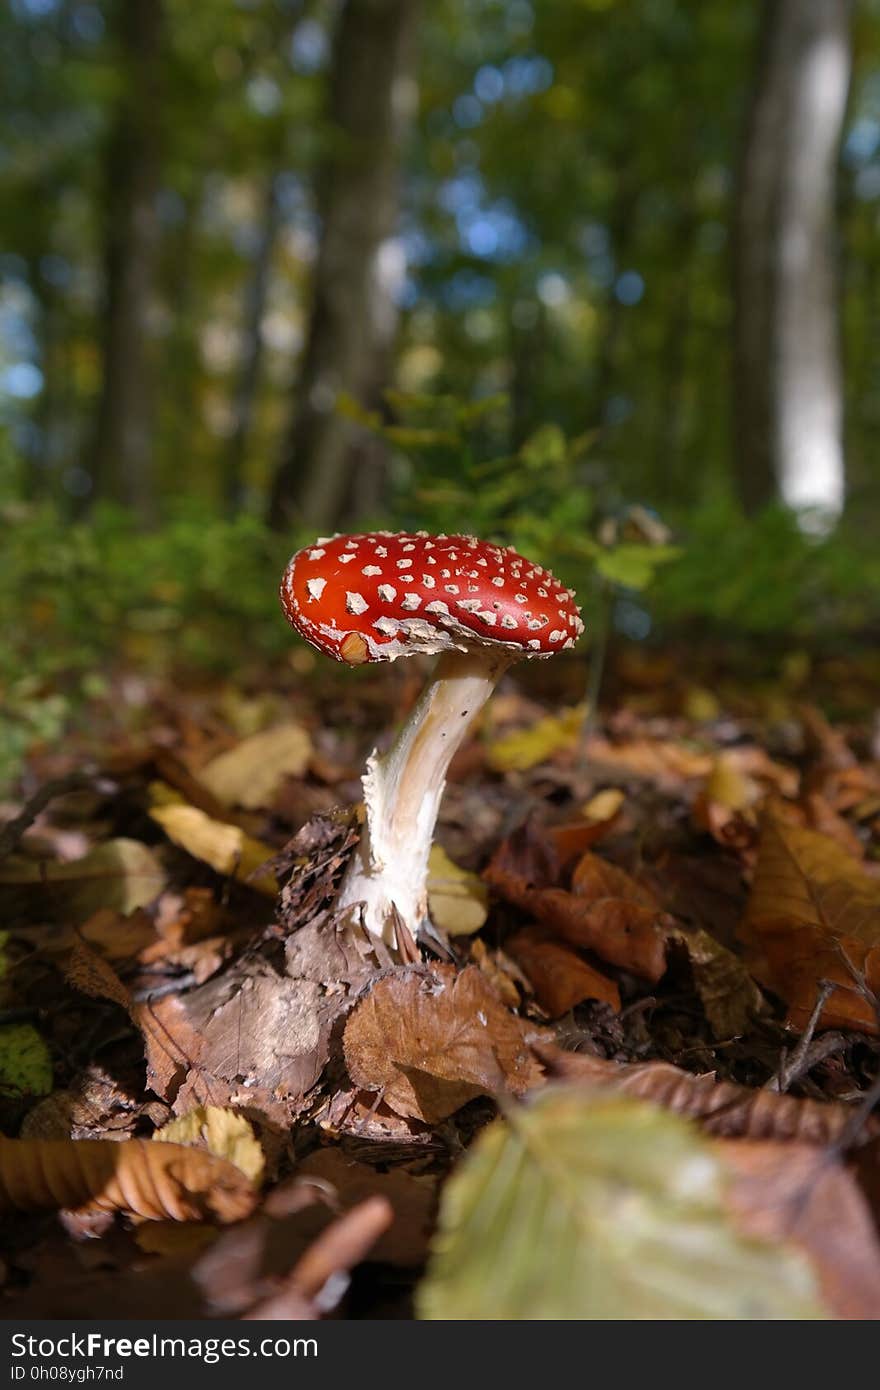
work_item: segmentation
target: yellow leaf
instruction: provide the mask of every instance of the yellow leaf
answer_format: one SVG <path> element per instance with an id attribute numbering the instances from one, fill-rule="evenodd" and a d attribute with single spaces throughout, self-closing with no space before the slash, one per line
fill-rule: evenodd
<path id="1" fill-rule="evenodd" d="M 581 736 L 587 706 L 582 704 L 565 710 L 559 716 L 547 716 L 528 728 L 510 733 L 490 742 L 487 748 L 487 759 L 492 769 L 499 772 L 514 771 L 525 771 L 540 764 L 558 752 L 574 748 Z"/>
<path id="2" fill-rule="evenodd" d="M 250 875 L 268 861 L 274 853 L 272 848 L 249 836 L 240 827 L 215 820 L 197 808 L 184 803 L 153 807 L 148 814 L 162 827 L 169 839 L 195 857 L 207 863 L 221 875 L 229 875 L 272 897 L 277 893 L 277 885 L 273 876 L 267 873 L 250 879 Z"/>
<path id="3" fill-rule="evenodd" d="M 709 801 L 720 805 L 731 811 L 743 811 L 753 804 L 761 795 L 760 789 L 754 781 L 743 772 L 739 766 L 736 758 L 727 753 L 722 753 L 715 759 L 705 787 L 705 794 Z"/>
<path id="4" fill-rule="evenodd" d="M 472 935 L 485 924 L 488 910 L 488 890 L 477 875 L 462 869 L 452 861 L 439 845 L 434 845 L 430 851 L 428 871 L 428 895 L 430 915 L 435 924 L 450 936 Z"/>
<path id="5" fill-rule="evenodd" d="M 698 686 L 691 686 L 686 689 L 683 701 L 683 712 L 688 719 L 700 723 L 709 722 L 718 718 L 721 712 L 721 706 L 716 696 L 708 689 Z"/>
<path id="6" fill-rule="evenodd" d="M 232 1163 L 257 1185 L 261 1180 L 265 1165 L 264 1154 L 249 1122 L 233 1110 L 209 1105 L 198 1107 L 171 1121 L 152 1135 L 154 1141 L 206 1148 L 209 1152 Z"/>
<path id="7" fill-rule="evenodd" d="M 312 745 L 308 732 L 293 722 L 275 726 L 252 735 L 230 750 L 219 755 L 200 770 L 199 779 L 224 805 L 239 805 L 248 809 L 270 806 L 281 784 L 288 775 L 301 776 L 305 771 L 312 752 Z"/>
<path id="8" fill-rule="evenodd" d="M 11 855 L 0 866 L 0 883 L 15 888 L 28 900 L 49 907 L 57 903 L 62 905 L 67 919 L 79 922 L 86 920 L 103 907 L 127 914 L 151 902 L 165 887 L 167 877 L 153 851 L 138 841 L 118 837 L 99 845 L 80 859 L 57 863 Z M 13 894 L 9 909 L 14 910 L 18 895 Z"/>
<path id="9" fill-rule="evenodd" d="M 618 788 L 607 788 L 595 794 L 582 808 L 582 815 L 588 820 L 594 823 L 600 823 L 611 820 L 620 809 L 625 799 L 625 794 L 623 790 Z"/>

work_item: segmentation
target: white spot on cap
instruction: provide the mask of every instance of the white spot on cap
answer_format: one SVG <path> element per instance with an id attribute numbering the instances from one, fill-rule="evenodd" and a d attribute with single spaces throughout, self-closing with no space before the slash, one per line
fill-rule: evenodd
<path id="1" fill-rule="evenodd" d="M 357 615 L 361 614 L 366 611 L 369 605 L 360 593 L 353 592 L 346 592 L 346 610 L 350 613 Z"/>
<path id="2" fill-rule="evenodd" d="M 540 586 L 537 591 L 539 596 L 544 598 L 548 597 L 548 593 L 546 589 Z"/>
<path id="3" fill-rule="evenodd" d="M 375 552 L 376 556 L 380 558 L 384 558 L 388 556 L 388 551 L 386 547 L 382 546 L 376 546 Z"/>
<path id="4" fill-rule="evenodd" d="M 458 585 L 454 584 L 448 584 L 444 586 L 446 592 L 456 595 L 460 592 Z"/>
<path id="5" fill-rule="evenodd" d="M 358 542 L 354 540 L 348 540 L 345 545 L 346 550 L 358 550 Z"/>
<path id="6" fill-rule="evenodd" d="M 366 577 L 381 575 L 383 570 L 379 567 L 372 565 L 367 565 L 361 570 L 362 574 Z"/>
<path id="7" fill-rule="evenodd" d="M 425 612 L 436 614 L 448 614 L 448 607 L 446 603 L 441 600 L 434 600 L 426 606 Z"/>
<path id="8" fill-rule="evenodd" d="M 418 609 L 421 604 L 422 600 L 420 595 L 414 592 L 409 592 L 404 597 L 401 604 L 402 611 L 414 611 Z"/>
<path id="9" fill-rule="evenodd" d="M 395 636 L 399 629 L 399 625 L 396 620 L 387 616 L 383 616 L 373 622 L 373 627 L 378 631 L 387 636 Z"/>
<path id="10" fill-rule="evenodd" d="M 314 561 L 323 557 L 326 552 L 324 548 L 316 548 L 308 551 L 308 560 Z"/>
<path id="11" fill-rule="evenodd" d="M 341 563 L 346 564 L 352 561 L 356 558 L 354 552 L 342 553 L 339 558 Z"/>
<path id="12" fill-rule="evenodd" d="M 320 599 L 327 582 L 325 578 L 319 577 L 307 580 L 307 589 L 311 600 L 316 601 Z"/>
<path id="13" fill-rule="evenodd" d="M 529 639 L 528 643 L 528 647 L 533 650 L 540 650 L 541 644 L 538 639 Z"/>
<path id="14" fill-rule="evenodd" d="M 403 546 L 403 552 L 408 553 L 413 552 L 416 548 L 414 544 L 410 543 Z"/>
<path id="15" fill-rule="evenodd" d="M 466 599 L 457 601 L 456 607 L 466 612 L 472 613 L 477 612 L 480 608 L 480 599 Z"/>
<path id="16" fill-rule="evenodd" d="M 479 557 L 476 562 L 479 565 L 483 567 L 488 567 L 488 561 L 483 557 Z"/>
<path id="17" fill-rule="evenodd" d="M 501 621 L 501 627 L 508 629 L 515 629 L 518 625 L 515 619 L 510 614 L 503 614 Z"/>
<path id="18" fill-rule="evenodd" d="M 427 555 L 426 564 L 436 566 L 437 562 L 435 557 L 431 555 Z"/>
<path id="19" fill-rule="evenodd" d="M 413 563 L 411 559 L 408 558 L 404 559 L 400 559 L 395 562 L 398 569 L 404 569 L 411 568 Z"/>
<path id="20" fill-rule="evenodd" d="M 514 595 L 514 597 L 516 602 L 520 604 L 525 604 L 528 600 L 526 594 L 522 593 L 518 593 Z"/>
<path id="21" fill-rule="evenodd" d="M 436 580 L 430 575 L 424 573 L 421 577 L 423 583 L 426 588 L 431 589 L 435 587 Z"/>
<path id="22" fill-rule="evenodd" d="M 504 586 L 505 580 L 503 576 L 500 575 L 493 578 L 491 582 L 496 587 L 500 588 Z"/>
<path id="23" fill-rule="evenodd" d="M 548 641 L 555 642 L 561 641 L 566 637 L 566 633 L 563 630 L 555 629 L 550 632 Z"/>
<path id="24" fill-rule="evenodd" d="M 497 615 L 493 612 L 489 610 L 481 610 L 477 612 L 477 616 L 485 625 L 494 627 L 497 622 Z"/>
<path id="25" fill-rule="evenodd" d="M 392 585 L 386 584 L 382 584 L 378 586 L 378 596 L 385 602 L 390 603 L 394 602 L 397 596 L 397 591 Z"/>

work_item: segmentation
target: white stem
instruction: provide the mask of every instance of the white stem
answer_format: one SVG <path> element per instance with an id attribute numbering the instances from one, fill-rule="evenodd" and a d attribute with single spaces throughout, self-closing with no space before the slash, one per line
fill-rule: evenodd
<path id="1" fill-rule="evenodd" d="M 472 721 L 492 693 L 498 680 L 514 658 L 506 652 L 486 650 L 466 653 L 448 652 L 442 654 L 426 687 L 391 749 L 382 757 L 372 753 L 363 782 L 367 821 L 360 842 L 343 880 L 337 906 L 344 909 L 361 903 L 364 923 L 368 931 L 396 948 L 395 909 L 414 938 L 427 914 L 427 879 L 428 859 L 449 763 L 462 742 Z"/>

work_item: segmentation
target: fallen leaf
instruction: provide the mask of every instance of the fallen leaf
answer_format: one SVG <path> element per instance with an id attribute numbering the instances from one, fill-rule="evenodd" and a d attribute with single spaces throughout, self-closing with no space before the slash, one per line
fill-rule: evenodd
<path id="1" fill-rule="evenodd" d="M 768 1011 L 767 1002 L 741 959 L 704 930 L 698 928 L 681 932 L 676 939 L 681 942 L 687 954 L 695 986 L 714 1037 L 720 1041 L 740 1036 L 748 1032 L 755 1019 Z"/>
<path id="2" fill-rule="evenodd" d="M 484 871 L 484 878 L 500 896 L 528 913 L 570 945 L 589 950 L 604 960 L 655 983 L 666 971 L 666 947 L 671 920 L 662 912 L 654 894 L 618 867 L 589 852 L 580 859 L 572 877 L 571 890 L 549 885 L 557 863 L 534 829 L 526 827 L 503 842 Z"/>
<path id="3" fill-rule="evenodd" d="M 586 999 L 597 999 L 610 1005 L 617 1013 L 620 1009 L 620 995 L 616 984 L 589 964 L 571 948 L 548 938 L 546 932 L 533 926 L 519 931 L 505 941 L 505 949 L 523 970 L 531 984 L 538 1002 L 551 1019 L 558 1018 Z"/>
<path id="4" fill-rule="evenodd" d="M 148 1140 L 132 1139 L 123 1141 L 23 1140 L 0 1139 L 0 1210 L 71 1209 L 78 1212 L 122 1212 L 145 1220 L 170 1219 L 181 1221 L 200 1220 L 210 1215 L 222 1221 L 235 1221 L 249 1214 L 257 1199 L 253 1185 L 236 1167 L 210 1154 L 175 1144 L 154 1144 Z"/>
<path id="5" fill-rule="evenodd" d="M 168 1123 L 152 1135 L 153 1141 L 203 1147 L 209 1152 L 232 1163 L 258 1186 L 265 1170 L 265 1156 L 251 1126 L 245 1117 L 229 1109 L 209 1105 L 196 1107 Z"/>
<path id="6" fill-rule="evenodd" d="M 53 1079 L 53 1069 L 48 1047 L 39 1032 L 30 1023 L 14 1023 L 0 1026 L 0 1094 L 6 1097 L 20 1098 L 25 1096 L 36 1097 L 46 1096 L 52 1091 Z"/>
<path id="7" fill-rule="evenodd" d="M 427 1255 L 428 1239 L 432 1228 L 438 1176 L 417 1177 L 406 1168 L 395 1166 L 383 1171 L 347 1156 L 336 1146 L 319 1149 L 309 1155 L 296 1169 L 297 1180 L 318 1182 L 332 1191 L 334 1200 L 345 1210 L 372 1196 L 382 1196 L 388 1201 L 394 1214 L 393 1224 L 378 1239 L 372 1250 L 373 1257 L 381 1262 L 403 1267 L 416 1267 L 423 1263 Z"/>
<path id="8" fill-rule="evenodd" d="M 496 772 L 526 771 L 548 760 L 556 753 L 574 748 L 582 735 L 587 706 L 582 704 L 565 710 L 561 714 L 544 717 L 529 727 L 506 734 L 489 742 L 486 749 L 488 765 Z"/>
<path id="9" fill-rule="evenodd" d="M 823 1102 L 717 1080 L 714 1073 L 696 1075 L 666 1062 L 622 1063 L 541 1044 L 533 1048 L 552 1078 L 581 1083 L 593 1087 L 605 1087 L 653 1102 L 682 1115 L 699 1120 L 704 1131 L 715 1136 L 792 1140 L 824 1147 L 838 1141 L 851 1122 L 853 1111 L 849 1105 Z M 866 1134 L 880 1133 L 880 1118 L 867 1121 Z"/>
<path id="10" fill-rule="evenodd" d="M 830 980 L 837 986 L 824 1005 L 819 1022 L 820 1028 L 853 1028 L 879 1035 L 880 1027 L 873 1005 L 859 986 L 857 976 L 863 974 L 868 990 L 880 993 L 880 879 L 869 876 L 861 865 L 833 840 L 767 812 L 763 818 L 754 878 L 741 929 L 756 975 L 787 1002 L 792 1025 L 803 1029 L 816 1003 L 821 980 Z"/>
<path id="11" fill-rule="evenodd" d="M 438 844 L 430 849 L 427 886 L 430 917 L 435 925 L 451 937 L 472 935 L 484 925 L 488 914 L 488 891 L 478 875 L 462 869 L 454 863 Z"/>
<path id="12" fill-rule="evenodd" d="M 276 793 L 287 776 L 302 776 L 306 770 L 312 751 L 312 743 L 307 731 L 293 722 L 276 725 L 247 737 L 235 747 L 214 758 L 199 771 L 199 779 L 220 802 L 228 806 L 239 805 L 249 810 L 271 806 Z"/>
<path id="13" fill-rule="evenodd" d="M 625 800 L 625 792 L 619 788 L 607 788 L 595 794 L 582 808 L 582 813 L 588 821 L 597 822 L 611 821 L 619 812 Z"/>
<path id="14" fill-rule="evenodd" d="M 249 836 L 240 827 L 212 819 L 196 807 L 176 802 L 168 805 L 154 805 L 150 811 L 150 817 L 160 825 L 169 839 L 194 857 L 205 862 L 221 875 L 231 876 L 265 894 L 275 897 L 278 885 L 270 872 L 258 873 L 274 855 L 272 848 Z"/>
<path id="15" fill-rule="evenodd" d="M 880 1247 L 870 1209 L 853 1175 L 837 1159 L 820 1149 L 802 1144 L 741 1140 L 716 1142 L 714 1150 L 726 1173 L 725 1203 L 734 1214 L 739 1228 L 758 1239 L 795 1242 L 809 1257 L 820 1286 L 824 1302 L 838 1319 L 880 1320 Z"/>
<path id="16" fill-rule="evenodd" d="M 520 1093 L 533 1083 L 537 1073 L 526 1039 L 526 1027 L 503 1006 L 478 968 L 469 966 L 459 973 L 449 966 L 437 966 L 430 970 L 402 969 L 380 979 L 349 1015 L 344 1034 L 344 1053 L 351 1081 L 365 1090 L 380 1092 L 385 1103 L 402 1116 L 412 1116 L 435 1124 L 478 1095 L 509 1092 Z"/>
<path id="17" fill-rule="evenodd" d="M 42 917 L 60 911 L 67 921 L 83 922 L 102 908 L 125 914 L 150 903 L 166 887 L 165 873 L 154 852 L 138 841 L 119 837 L 103 843 L 79 859 L 61 862 L 10 856 L 0 863 L 0 883 L 13 890 L 8 896 L 8 910 L 13 913 L 19 908 Z"/>
<path id="18" fill-rule="evenodd" d="M 438 1231 L 426 1276 L 417 1293 L 420 1317 L 445 1320 L 626 1319 L 812 1319 L 827 1316 L 811 1266 L 799 1251 L 741 1236 L 724 1205 L 724 1173 L 710 1145 L 683 1120 L 642 1102 L 558 1088 L 483 1130 L 444 1188 Z"/>
<path id="19" fill-rule="evenodd" d="M 70 959 L 65 968 L 65 974 L 73 987 L 92 998 L 110 1000 L 129 1012 L 132 1003 L 131 994 L 109 962 L 96 952 L 87 942 L 80 938 L 75 941 Z"/>

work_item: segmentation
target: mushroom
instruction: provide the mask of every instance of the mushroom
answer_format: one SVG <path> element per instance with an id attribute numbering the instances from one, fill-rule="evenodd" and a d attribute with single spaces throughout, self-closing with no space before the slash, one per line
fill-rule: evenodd
<path id="1" fill-rule="evenodd" d="M 338 908 L 360 908 L 366 929 L 394 949 L 398 947 L 398 917 L 414 939 L 427 916 L 427 862 L 448 767 L 473 720 L 510 664 L 524 658 L 544 658 L 571 647 L 584 629 L 573 594 L 545 569 L 512 551 L 468 536 L 380 532 L 320 539 L 291 557 L 279 592 L 287 620 L 316 649 L 351 666 L 420 654 L 439 654 L 439 659 L 420 698 L 387 754 L 371 753 L 363 780 L 366 820 L 364 832 L 341 885 Z"/>

